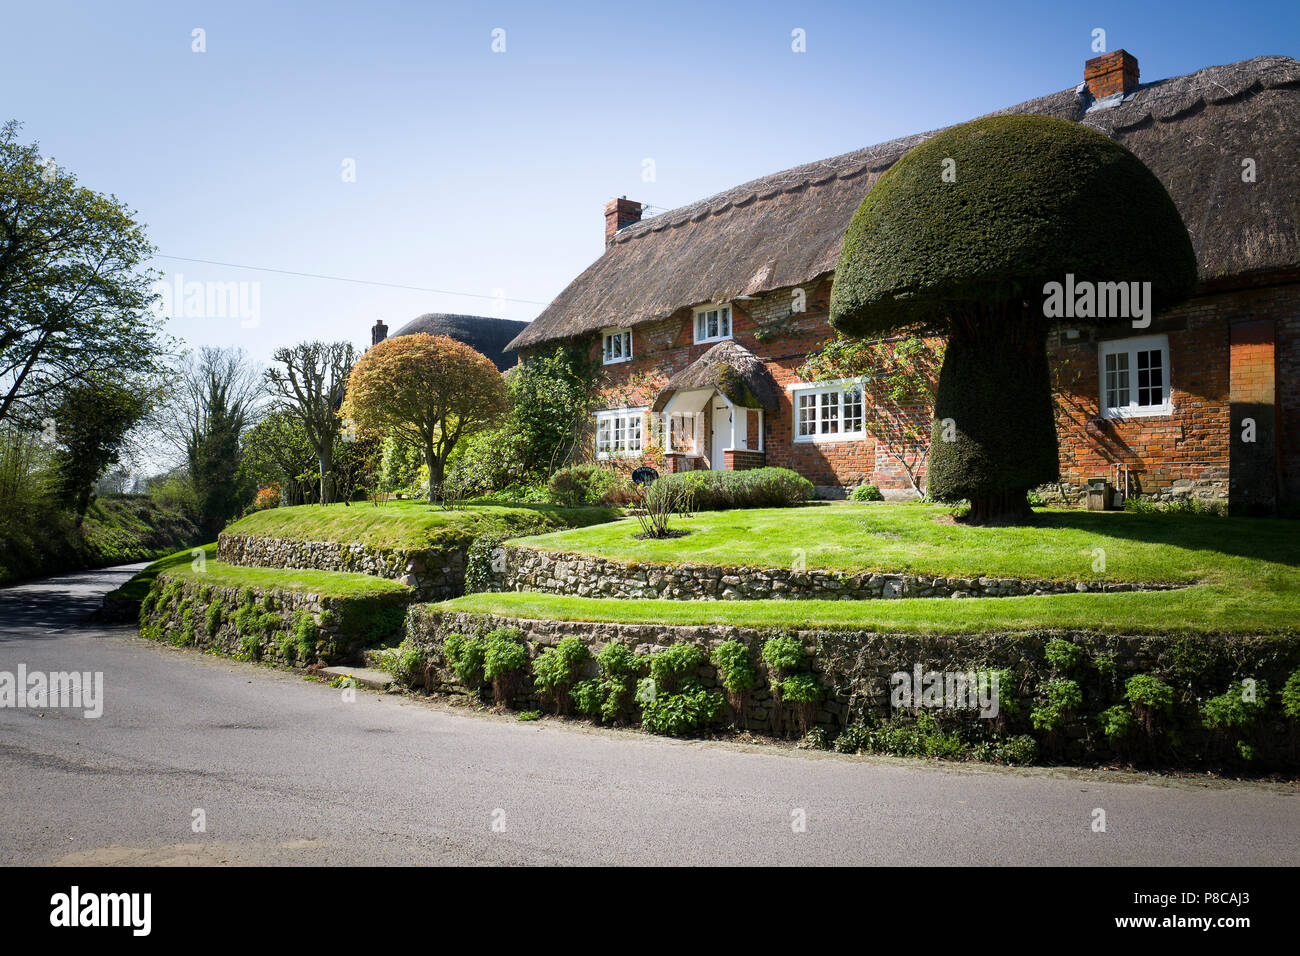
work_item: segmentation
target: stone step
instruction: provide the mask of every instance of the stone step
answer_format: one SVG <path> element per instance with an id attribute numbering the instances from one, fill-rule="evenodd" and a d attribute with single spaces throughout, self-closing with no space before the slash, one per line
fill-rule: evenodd
<path id="1" fill-rule="evenodd" d="M 330 678 L 343 677 L 352 677 L 358 684 L 380 690 L 384 690 L 393 683 L 393 677 L 385 671 L 374 668 L 362 667 L 331 666 L 323 668 L 318 672 L 322 675 Z"/>

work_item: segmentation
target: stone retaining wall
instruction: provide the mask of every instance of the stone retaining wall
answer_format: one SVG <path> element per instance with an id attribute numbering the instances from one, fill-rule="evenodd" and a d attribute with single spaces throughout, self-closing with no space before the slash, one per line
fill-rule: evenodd
<path id="1" fill-rule="evenodd" d="M 491 590 L 544 592 L 589 597 L 632 599 L 727 600 L 784 599 L 856 600 L 925 597 L 966 598 L 1162 590 L 1174 589 L 1176 585 L 1108 582 L 1061 582 L 984 577 L 958 578 L 923 575 L 872 573 L 844 574 L 831 571 L 741 568 L 700 565 L 663 566 L 641 563 L 622 563 L 597 557 L 504 545 L 492 555 Z"/>
<path id="2" fill-rule="evenodd" d="M 412 588 L 420 601 L 441 601 L 462 595 L 464 591 L 466 551 L 459 548 L 415 550 L 384 549 L 355 543 L 321 542 L 223 533 L 218 536 L 217 559 L 228 564 L 282 569 L 301 568 L 366 574 L 396 580 Z"/>
<path id="3" fill-rule="evenodd" d="M 1065 639 L 1083 648 L 1092 660 L 1105 659 L 1113 667 L 1107 675 L 1091 664 L 1074 673 L 1084 692 L 1084 710 L 1051 745 L 1053 758 L 1080 761 L 1108 760 L 1115 756 L 1099 727 L 1098 712 L 1124 700 L 1124 683 L 1134 674 L 1153 673 L 1176 687 L 1175 715 L 1179 752 L 1150 754 L 1152 763 L 1214 763 L 1217 742 L 1196 717 L 1196 700 L 1220 694 L 1248 675 L 1276 693 L 1300 663 L 1300 637 L 1185 637 L 1104 634 L 1086 631 L 1044 631 L 956 635 L 921 635 L 849 630 L 787 631 L 714 625 L 699 626 L 516 619 L 499 615 L 443 611 L 428 605 L 412 605 L 407 618 L 407 640 L 419 648 L 427 665 L 412 685 L 433 693 L 466 693 L 442 655 L 442 643 L 450 633 L 482 635 L 502 625 L 521 629 L 533 658 L 569 635 L 581 639 L 594 654 L 610 641 L 622 642 L 640 656 L 676 643 L 692 643 L 711 651 L 724 641 L 738 640 L 748 647 L 756 663 L 768 638 L 793 633 L 802 643 L 825 695 L 814 720 L 833 737 L 848 724 L 872 715 L 883 718 L 891 715 L 891 675 L 901 671 L 963 672 L 1008 669 L 1016 686 L 1002 689 L 1003 709 L 999 733 L 1035 735 L 1028 715 L 1045 680 L 1057 676 L 1045 658 L 1048 640 Z M 1296 768 L 1300 725 L 1285 722 L 1275 705 L 1259 737 L 1265 741 L 1257 764 Z M 751 694 L 743 729 L 762 734 L 773 733 L 774 700 L 763 676 Z M 698 674 L 704 687 L 718 686 L 715 669 L 707 664 Z M 514 702 L 517 707 L 537 708 L 538 699 L 527 691 Z M 585 676 L 596 676 L 594 661 Z"/>
<path id="4" fill-rule="evenodd" d="M 381 641 L 394 639 L 401 634 L 409 595 L 400 593 L 362 598 L 340 598 L 287 590 L 206 585 L 195 580 L 160 575 L 141 607 L 139 619 L 141 637 L 184 646 L 193 646 L 244 659 L 302 667 L 318 664 L 360 664 L 365 647 Z M 300 611 L 311 617 L 310 634 L 299 634 Z M 213 629 L 209 630 L 209 608 L 215 605 L 221 608 Z M 256 642 L 255 649 L 244 639 L 251 636 Z"/>

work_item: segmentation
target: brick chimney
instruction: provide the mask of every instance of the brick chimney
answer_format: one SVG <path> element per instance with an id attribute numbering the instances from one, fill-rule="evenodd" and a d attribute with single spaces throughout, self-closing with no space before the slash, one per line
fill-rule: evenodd
<path id="1" fill-rule="evenodd" d="M 378 344 L 387 338 L 388 327 L 381 320 L 377 320 L 375 324 L 372 328 L 372 346 Z"/>
<path id="2" fill-rule="evenodd" d="M 1139 69 L 1137 59 L 1126 51 L 1121 49 L 1087 60 L 1085 64 L 1085 81 L 1094 100 L 1098 100 L 1119 93 L 1129 93 L 1139 85 Z"/>
<path id="3" fill-rule="evenodd" d="M 643 207 L 641 203 L 630 201 L 623 196 L 606 204 L 605 211 L 605 235 L 607 248 L 610 244 L 616 232 L 627 226 L 640 221 Z"/>

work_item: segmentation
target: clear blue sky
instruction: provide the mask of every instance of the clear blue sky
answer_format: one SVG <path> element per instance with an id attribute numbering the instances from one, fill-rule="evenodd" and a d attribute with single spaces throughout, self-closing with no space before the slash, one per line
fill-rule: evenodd
<path id="1" fill-rule="evenodd" d="M 396 290 L 159 259 L 155 265 L 190 282 L 260 282 L 260 323 L 200 316 L 174 319 L 170 330 L 190 344 L 240 345 L 262 360 L 278 345 L 315 337 L 365 342 L 376 317 L 394 327 L 425 311 L 452 311 L 532 319 L 542 305 L 513 300 L 547 301 L 603 251 L 603 203 L 618 195 L 670 209 L 764 174 L 910 133 L 940 127 L 1080 83 L 1095 27 L 1106 29 L 1108 49 L 1129 49 L 1146 81 L 1264 54 L 1300 55 L 1300 2 L 1261 0 L 1246 7 L 1219 2 L 1129 3 L 644 3 L 475 4 L 388 2 L 14 2 L 6 0 L 0 28 L 0 117 L 22 120 L 25 136 L 95 189 L 112 192 L 136 209 L 162 254 L 472 293 L 486 298 Z M 806 53 L 791 51 L 793 29 L 806 31 Z M 492 53 L 492 30 L 505 29 L 505 53 Z M 194 28 L 205 30 L 206 53 L 192 53 Z M 356 182 L 341 180 L 347 159 L 356 163 Z M 642 181 L 645 159 L 655 163 L 655 182 Z"/>

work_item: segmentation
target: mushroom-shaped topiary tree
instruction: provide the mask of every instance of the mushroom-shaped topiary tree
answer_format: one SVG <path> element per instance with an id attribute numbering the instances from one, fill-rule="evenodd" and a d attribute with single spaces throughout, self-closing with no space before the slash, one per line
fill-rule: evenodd
<path id="1" fill-rule="evenodd" d="M 1080 123 L 1040 116 L 1012 115 L 981 119 L 946 130 L 906 153 L 870 190 L 851 221 L 841 250 L 831 300 L 831 325 L 848 336 L 879 337 L 907 329 L 947 335 L 947 347 L 937 388 L 927 494 L 939 501 L 970 499 L 972 523 L 1017 523 L 1031 516 L 1026 491 L 1060 477 L 1045 337 L 1059 314 L 1070 315 L 1070 325 L 1139 323 L 1192 294 L 1197 264 L 1187 232 L 1171 198 L 1155 175 L 1124 147 Z M 1065 289 L 1092 290 L 1087 309 L 1056 312 Z"/>

